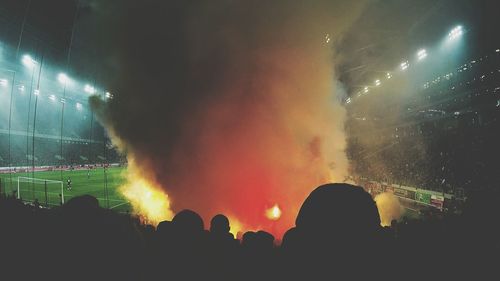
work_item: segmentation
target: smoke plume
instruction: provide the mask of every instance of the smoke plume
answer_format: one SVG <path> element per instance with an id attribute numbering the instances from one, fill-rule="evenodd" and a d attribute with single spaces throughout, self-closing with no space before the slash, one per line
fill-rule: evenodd
<path id="1" fill-rule="evenodd" d="M 95 18 L 91 21 L 98 27 L 100 60 L 110 71 L 107 81 L 115 97 L 107 102 L 94 98 L 91 103 L 117 146 L 132 159 L 134 175 L 162 189 L 169 199 L 165 212 L 189 208 L 201 214 L 206 222 L 216 213 L 224 213 L 237 219 L 245 229 L 263 228 L 276 234 L 281 234 L 292 225 L 300 205 L 309 192 L 320 184 L 344 180 L 347 175 L 348 162 L 344 151 L 346 146 L 344 127 L 345 110 L 339 103 L 341 93 L 334 71 L 334 49 L 343 32 L 357 16 L 362 6 L 361 1 L 105 1 L 92 3 Z M 280 205 L 281 217 L 277 220 L 269 220 L 265 210 Z M 129 196 L 137 211 L 144 213 L 145 206 L 141 196 Z"/>
<path id="2" fill-rule="evenodd" d="M 397 220 L 403 215 L 404 211 L 404 207 L 400 203 L 398 198 L 394 194 L 387 192 L 383 192 L 385 193 L 378 194 L 374 199 L 376 203 L 379 214 L 381 221 L 381 226 L 390 226 L 392 221 L 393 220 Z"/>

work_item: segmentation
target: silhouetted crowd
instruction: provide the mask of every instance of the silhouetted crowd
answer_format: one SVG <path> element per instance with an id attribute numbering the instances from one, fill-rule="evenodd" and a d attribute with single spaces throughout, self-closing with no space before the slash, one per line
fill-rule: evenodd
<path id="1" fill-rule="evenodd" d="M 272 234 L 262 231 L 244 233 L 240 242 L 230 233 L 229 219 L 221 214 L 213 216 L 207 231 L 201 216 L 190 210 L 184 210 L 176 214 L 172 221 L 163 221 L 156 227 L 142 224 L 136 217 L 101 208 L 95 197 L 85 196 L 73 198 L 60 208 L 48 209 L 27 205 L 14 198 L 0 198 L 0 279 L 8 280 L 202 280 L 334 280 L 370 278 L 374 280 L 418 278 L 433 279 L 467 278 L 477 280 L 497 280 L 500 257 L 499 202 L 497 193 L 471 194 L 462 215 L 446 215 L 415 220 L 394 221 L 391 227 L 381 227 L 377 208 L 370 195 L 360 187 L 344 184 L 327 184 L 317 188 L 305 200 L 296 218 L 296 225 L 285 233 L 278 246 Z"/>

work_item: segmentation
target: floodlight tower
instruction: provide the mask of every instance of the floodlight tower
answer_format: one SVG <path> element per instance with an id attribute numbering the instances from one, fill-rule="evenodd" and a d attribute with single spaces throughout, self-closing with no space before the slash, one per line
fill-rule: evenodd
<path id="1" fill-rule="evenodd" d="M 9 176 L 10 186 L 12 189 L 12 168 L 11 170 L 12 165 L 11 144 L 11 135 L 12 115 L 13 97 L 14 85 L 15 83 L 16 71 L 8 69 L 5 69 L 5 71 L 12 73 L 12 79 L 10 95 L 9 106 L 9 111 L 8 132 L 8 158 Z M 9 85 L 6 81 L 5 86 Z"/>
<path id="2" fill-rule="evenodd" d="M 26 164 L 28 168 L 29 166 L 29 134 L 30 122 L 31 106 L 31 102 L 33 95 L 38 96 L 39 92 L 39 90 L 38 89 L 34 91 L 33 92 L 33 87 L 36 67 L 39 63 L 28 54 L 24 54 L 21 60 L 21 61 L 23 65 L 31 71 L 30 93 L 28 101 L 28 105 L 26 133 Z M 40 67 L 41 69 L 41 64 Z"/>

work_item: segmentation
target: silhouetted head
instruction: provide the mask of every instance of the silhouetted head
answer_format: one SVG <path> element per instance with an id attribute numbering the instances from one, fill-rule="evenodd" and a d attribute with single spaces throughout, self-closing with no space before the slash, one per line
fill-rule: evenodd
<path id="1" fill-rule="evenodd" d="M 173 227 L 172 222 L 170 221 L 163 221 L 159 223 L 157 227 L 156 232 L 160 234 L 167 234 L 171 232 Z"/>
<path id="2" fill-rule="evenodd" d="M 360 187 L 347 184 L 326 184 L 317 188 L 307 197 L 300 210 L 296 220 L 296 225 L 298 230 L 310 238 L 312 237 L 319 242 L 328 242 L 336 238 L 347 239 L 353 239 L 366 238 L 374 235 L 380 228 L 380 217 L 375 203 L 369 194 Z"/>
<path id="3" fill-rule="evenodd" d="M 204 224 L 202 218 L 196 212 L 186 209 L 176 214 L 172 221 L 173 224 L 176 229 L 182 232 L 189 233 L 203 232 L 204 228 Z"/>
<path id="4" fill-rule="evenodd" d="M 242 246 L 250 248 L 255 247 L 256 240 L 257 235 L 256 232 L 250 231 L 248 231 L 244 233 L 242 237 Z"/>
<path id="5" fill-rule="evenodd" d="M 256 237 L 259 245 L 264 248 L 272 248 L 274 243 L 274 236 L 271 234 L 267 232 L 261 230 L 256 233 Z"/>
<path id="6" fill-rule="evenodd" d="M 213 217 L 211 221 L 210 228 L 210 232 L 216 234 L 225 234 L 229 232 L 230 228 L 229 221 L 227 217 L 221 214 L 218 214 Z"/>
<path id="7" fill-rule="evenodd" d="M 98 209 L 99 205 L 98 200 L 94 197 L 90 195 L 83 195 L 81 196 L 73 197 L 65 204 L 65 208 L 68 210 L 81 210 Z"/>
<path id="8" fill-rule="evenodd" d="M 298 232 L 296 227 L 294 227 L 286 231 L 282 239 L 282 242 L 281 247 L 285 249 L 290 248 L 288 247 L 293 247 L 296 245 L 299 238 L 298 236 Z"/>

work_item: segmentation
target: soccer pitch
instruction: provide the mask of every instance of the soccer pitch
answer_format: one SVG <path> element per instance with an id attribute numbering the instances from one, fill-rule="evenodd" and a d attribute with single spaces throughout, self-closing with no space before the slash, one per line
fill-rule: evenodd
<path id="1" fill-rule="evenodd" d="M 97 198 L 101 207 L 105 208 L 109 208 L 119 212 L 131 211 L 131 204 L 119 193 L 117 189 L 124 181 L 123 174 L 127 168 L 119 167 L 106 168 L 106 176 L 103 168 L 98 168 L 90 170 L 90 175 L 88 176 L 88 170 L 63 170 L 62 174 L 65 202 L 76 196 L 85 195 L 91 195 Z M 54 171 L 38 171 L 33 173 L 29 172 L 25 173 L 0 174 L 1 182 L 1 192 L 10 195 L 17 191 L 18 177 L 25 177 L 49 180 L 61 181 L 61 170 Z M 21 196 L 24 201 L 33 201 L 36 197 L 41 205 L 45 205 L 45 193 L 43 184 L 38 184 L 33 188 L 33 192 L 22 192 Z M 49 191 L 49 194 L 59 196 L 60 190 L 60 184 L 57 186 L 52 186 Z M 71 178 L 71 190 L 67 190 L 67 179 Z M 107 198 L 106 195 L 105 177 L 107 180 Z M 24 185 L 30 185 L 30 183 L 24 183 Z"/>

